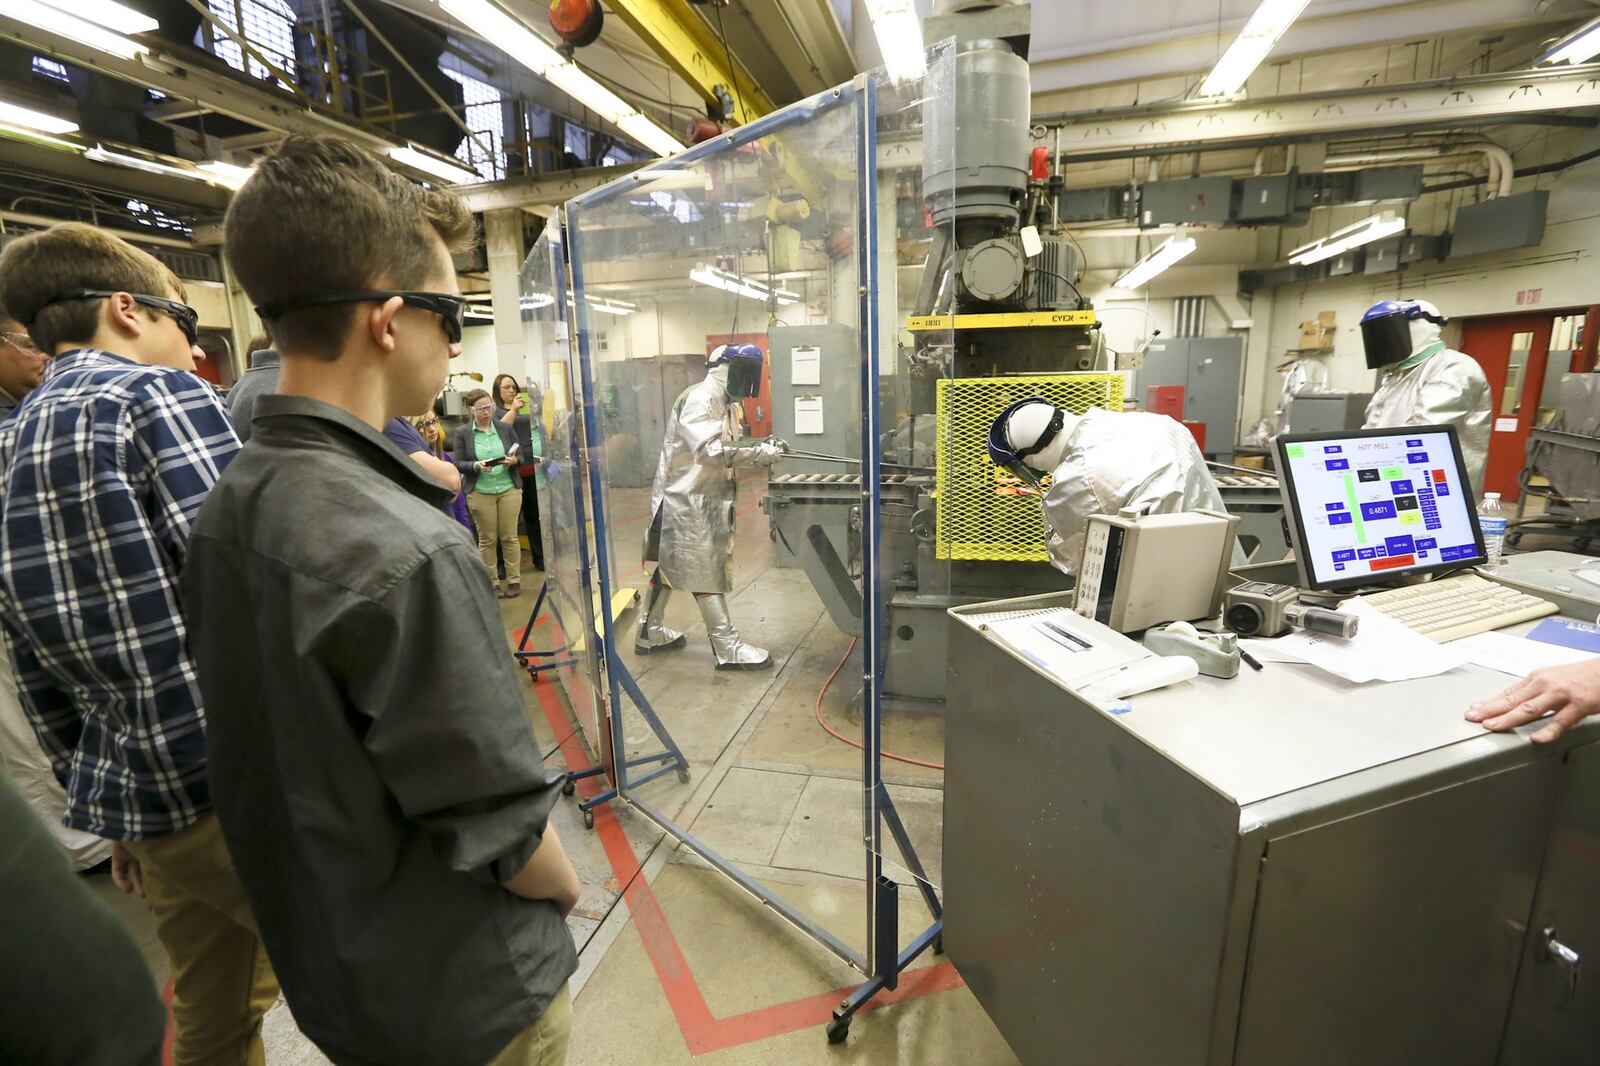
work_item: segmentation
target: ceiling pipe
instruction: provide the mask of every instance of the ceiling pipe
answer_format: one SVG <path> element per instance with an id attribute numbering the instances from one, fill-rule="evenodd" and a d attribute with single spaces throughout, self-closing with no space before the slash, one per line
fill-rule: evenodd
<path id="1" fill-rule="evenodd" d="M 1368 152 L 1329 154 L 1325 159 L 1325 166 L 1329 169 L 1349 168 L 1405 161 L 1450 159 L 1481 155 L 1485 160 L 1490 188 L 1490 197 L 1509 195 L 1515 170 L 1510 154 L 1497 144 L 1486 139 L 1465 144 L 1446 144 L 1373 150 Z"/>

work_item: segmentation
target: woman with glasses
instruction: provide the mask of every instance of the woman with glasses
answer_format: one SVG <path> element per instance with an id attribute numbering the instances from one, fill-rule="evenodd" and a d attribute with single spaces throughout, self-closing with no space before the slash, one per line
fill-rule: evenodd
<path id="1" fill-rule="evenodd" d="M 20 323 L 0 314 L 0 421 L 4 421 L 27 394 L 40 384 L 47 357 L 36 345 Z"/>
<path id="2" fill-rule="evenodd" d="M 547 488 L 544 471 L 546 448 L 545 434 L 541 420 L 541 397 L 537 387 L 530 381 L 527 391 L 522 391 L 516 378 L 509 374 L 500 374 L 493 380 L 494 415 L 496 420 L 513 428 L 520 448 L 521 460 L 519 474 L 523 481 L 523 495 L 521 511 L 533 565 L 538 570 L 544 570 L 543 548 L 538 503 L 538 493 Z"/>
<path id="3" fill-rule="evenodd" d="M 449 462 L 445 447 L 445 432 L 440 424 L 437 410 L 426 415 L 411 419 L 411 423 L 436 459 Z M 464 490 L 459 490 L 451 506 L 451 513 L 465 528 L 476 535 L 468 509 Z"/>
<path id="4" fill-rule="evenodd" d="M 495 405 L 488 392 L 476 388 L 462 397 L 472 419 L 456 431 L 452 457 L 464 480 L 469 510 L 477 530 L 480 555 L 501 598 L 513 598 L 520 593 L 521 551 L 516 527 L 522 499 L 522 481 L 519 469 L 521 450 L 510 425 L 494 420 Z M 504 556 L 505 576 L 503 584 L 496 582 L 496 545 Z"/>

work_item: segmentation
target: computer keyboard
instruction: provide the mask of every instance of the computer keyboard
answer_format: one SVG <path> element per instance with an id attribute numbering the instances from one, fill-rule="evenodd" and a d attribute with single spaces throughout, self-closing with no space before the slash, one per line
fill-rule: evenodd
<path id="1" fill-rule="evenodd" d="M 1558 607 L 1552 603 L 1504 586 L 1474 574 L 1462 574 L 1439 580 L 1359 596 L 1360 600 L 1436 642 L 1443 642 L 1558 613 Z"/>

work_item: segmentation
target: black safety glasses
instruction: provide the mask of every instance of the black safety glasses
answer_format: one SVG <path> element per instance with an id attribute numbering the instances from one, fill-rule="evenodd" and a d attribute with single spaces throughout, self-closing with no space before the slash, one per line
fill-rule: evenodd
<path id="1" fill-rule="evenodd" d="M 171 315 L 176 321 L 191 346 L 198 346 L 198 313 L 194 308 L 177 301 L 145 294 L 127 293 L 139 305 Z M 68 291 L 41 305 L 41 309 L 58 303 L 84 299 L 105 299 L 116 295 L 120 290 L 100 290 L 76 289 Z"/>
<path id="2" fill-rule="evenodd" d="M 435 313 L 440 316 L 442 328 L 449 343 L 455 344 L 461 342 L 466 304 L 465 298 L 457 295 L 422 291 L 386 290 L 326 293 L 281 304 L 257 307 L 257 315 L 267 320 L 278 318 L 285 314 L 314 307 L 363 302 L 383 302 L 398 296 L 407 305 Z"/>

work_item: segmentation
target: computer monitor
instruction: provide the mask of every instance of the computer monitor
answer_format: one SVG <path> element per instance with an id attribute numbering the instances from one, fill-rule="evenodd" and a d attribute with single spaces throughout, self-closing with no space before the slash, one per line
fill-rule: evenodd
<path id="1" fill-rule="evenodd" d="M 1485 548 L 1455 429 L 1447 425 L 1283 435 L 1275 441 L 1281 495 L 1303 587 L 1330 591 L 1396 583 L 1396 578 L 1474 565 L 1487 561 Z"/>

